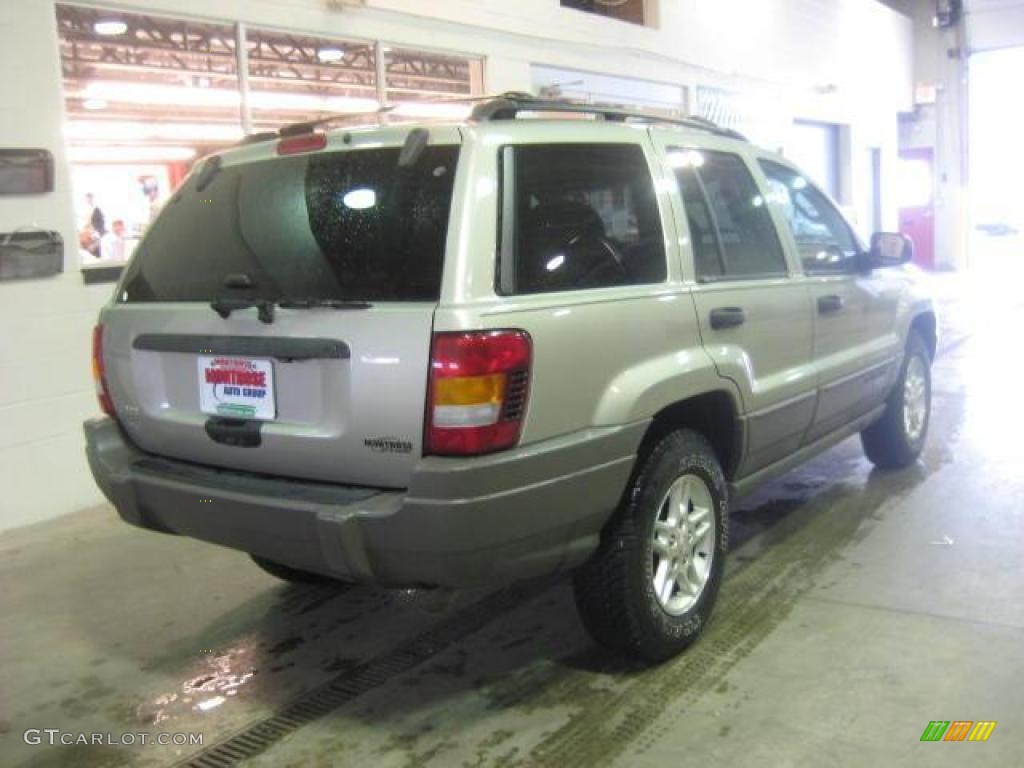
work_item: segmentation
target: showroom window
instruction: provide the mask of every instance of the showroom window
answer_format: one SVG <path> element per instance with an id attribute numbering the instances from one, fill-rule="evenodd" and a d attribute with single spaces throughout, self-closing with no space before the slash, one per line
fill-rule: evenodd
<path id="1" fill-rule="evenodd" d="M 385 92 L 388 103 L 398 105 L 391 114 L 397 118 L 415 118 L 432 117 L 447 118 L 464 116 L 463 105 L 444 103 L 448 99 L 483 94 L 483 63 L 481 59 L 434 52 L 417 51 L 383 45 L 382 50 L 385 66 Z"/>
<path id="2" fill-rule="evenodd" d="M 306 116 L 335 112 L 366 113 L 377 109 L 376 47 L 374 43 L 300 35 L 247 26 L 245 33 L 248 68 L 248 104 L 251 114 L 253 131 L 275 130 L 284 124 L 302 119 Z"/>
<path id="3" fill-rule="evenodd" d="M 561 0 L 561 6 L 619 20 L 642 25 L 651 25 L 651 14 L 649 8 L 652 0 Z"/>
<path id="4" fill-rule="evenodd" d="M 502 153 L 502 229 L 499 271 L 501 293 L 522 294 L 663 282 L 666 278 L 665 245 L 652 177 L 641 147 L 633 144 L 550 144 L 506 147 Z"/>
<path id="5" fill-rule="evenodd" d="M 367 115 L 388 104 L 387 120 L 403 121 L 427 118 L 458 118 L 468 113 L 469 106 L 444 101 L 483 93 L 483 64 L 480 58 L 451 53 L 389 46 L 383 42 L 299 34 L 237 23 L 205 22 L 69 5 L 56 5 L 67 120 L 66 131 L 83 267 L 100 267 L 127 262 L 146 227 L 187 174 L 195 159 L 236 143 L 248 133 L 274 131 L 286 124 L 335 115 Z"/>

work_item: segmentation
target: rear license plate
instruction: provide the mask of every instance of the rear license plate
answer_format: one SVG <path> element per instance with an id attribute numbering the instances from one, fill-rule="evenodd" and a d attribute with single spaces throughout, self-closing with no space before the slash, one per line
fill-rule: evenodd
<path id="1" fill-rule="evenodd" d="M 273 366 L 271 360 L 217 356 L 199 356 L 198 363 L 200 406 L 202 412 L 231 418 L 271 420 L 276 416 L 275 397 L 273 379 Z"/>

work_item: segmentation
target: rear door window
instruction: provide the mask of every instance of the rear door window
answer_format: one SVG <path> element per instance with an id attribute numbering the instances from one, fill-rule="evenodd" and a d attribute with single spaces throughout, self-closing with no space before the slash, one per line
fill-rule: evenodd
<path id="1" fill-rule="evenodd" d="M 121 302 L 209 301 L 224 293 L 225 276 L 245 273 L 253 286 L 246 295 L 262 299 L 328 299 L 381 301 L 429 301 L 439 297 L 458 146 L 429 146 L 412 168 L 398 168 L 399 148 L 361 149 L 271 159 L 193 173 L 160 214 L 138 248 L 124 280 Z"/>
<path id="2" fill-rule="evenodd" d="M 687 215 L 695 259 L 697 280 L 742 279 L 786 276 L 788 272 L 782 247 L 765 201 L 742 158 L 731 153 L 702 150 L 671 148 L 667 156 L 674 167 Z"/>
<path id="3" fill-rule="evenodd" d="M 502 152 L 502 213 L 499 290 L 504 294 L 524 294 L 662 282 L 668 277 L 664 238 L 651 172 L 641 146 L 632 144 L 554 144 L 508 146 Z"/>

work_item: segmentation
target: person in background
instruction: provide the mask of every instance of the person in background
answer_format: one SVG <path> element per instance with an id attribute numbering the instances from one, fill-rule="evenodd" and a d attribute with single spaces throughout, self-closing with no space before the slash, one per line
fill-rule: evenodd
<path id="1" fill-rule="evenodd" d="M 100 245 L 102 237 L 107 233 L 104 214 L 95 202 L 94 194 L 90 192 L 85 195 L 86 207 L 86 214 L 82 225 L 79 231 L 79 246 L 96 258 L 100 256 Z"/>
<path id="2" fill-rule="evenodd" d="M 101 209 L 96 205 L 94 195 L 90 192 L 85 195 L 88 213 L 86 223 L 101 237 L 107 233 L 105 222 L 105 217 Z"/>
<path id="3" fill-rule="evenodd" d="M 151 223 L 159 212 L 161 206 L 159 198 L 160 198 L 159 185 L 157 179 L 151 176 L 139 177 L 142 191 L 148 202 L 149 208 L 149 218 L 147 223 Z"/>
<path id="4" fill-rule="evenodd" d="M 124 220 L 117 219 L 112 222 L 112 230 L 101 237 L 100 244 L 100 259 L 106 261 L 124 261 L 125 257 L 125 242 L 124 237 L 125 227 Z"/>

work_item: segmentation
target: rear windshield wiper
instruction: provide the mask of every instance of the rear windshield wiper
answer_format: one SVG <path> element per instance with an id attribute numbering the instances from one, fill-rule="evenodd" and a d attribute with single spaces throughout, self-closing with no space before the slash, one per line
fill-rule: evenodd
<path id="1" fill-rule="evenodd" d="M 258 319 L 265 324 L 271 324 L 274 320 L 274 302 L 268 299 L 254 298 L 239 298 L 218 296 L 210 302 L 210 306 L 221 318 L 226 319 L 235 311 L 256 307 L 258 311 Z M 222 282 L 224 288 L 230 290 L 250 290 L 256 288 L 256 282 L 248 273 L 233 273 L 225 276 Z M 211 165 L 209 160 L 203 172 Z"/>
<path id="2" fill-rule="evenodd" d="M 357 310 L 370 308 L 372 304 L 365 301 L 359 301 L 335 299 L 307 298 L 286 298 L 276 301 L 277 306 L 286 309 L 305 309 L 324 308 L 344 310 Z"/>
<path id="3" fill-rule="evenodd" d="M 274 320 L 274 302 L 266 299 L 248 299 L 219 297 L 210 302 L 210 306 L 219 316 L 226 319 L 234 311 L 256 307 L 258 311 L 258 319 L 265 324 L 271 324 Z"/>
<path id="4" fill-rule="evenodd" d="M 275 306 L 286 309 L 306 309 L 323 308 L 343 310 L 359 310 L 371 308 L 372 304 L 368 302 L 333 299 L 299 298 L 290 298 L 278 300 L 219 297 L 210 302 L 210 307 L 221 317 L 226 319 L 235 311 L 252 308 L 258 308 L 258 319 L 265 324 L 270 324 L 274 322 L 275 312 Z"/>

